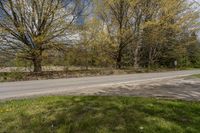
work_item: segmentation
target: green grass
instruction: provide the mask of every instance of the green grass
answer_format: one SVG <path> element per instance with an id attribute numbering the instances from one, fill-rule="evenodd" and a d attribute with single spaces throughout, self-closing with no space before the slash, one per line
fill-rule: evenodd
<path id="1" fill-rule="evenodd" d="M 69 133 L 124 133 L 128 132 L 133 133 L 199 133 L 200 129 L 200 102 L 191 102 L 171 100 L 164 100 L 145 98 L 121 97 L 69 97 L 59 96 L 57 97 L 44 97 L 35 99 L 23 100 L 9 101 L 0 103 L 0 132 L 11 133 L 50 133 L 48 132 Z"/>
<path id="2" fill-rule="evenodd" d="M 200 78 L 200 74 L 196 74 L 189 77 L 196 78 Z"/>

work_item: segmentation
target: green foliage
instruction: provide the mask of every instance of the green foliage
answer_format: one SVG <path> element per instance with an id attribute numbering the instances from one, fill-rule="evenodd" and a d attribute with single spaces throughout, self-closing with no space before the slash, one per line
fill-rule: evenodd
<path id="1" fill-rule="evenodd" d="M 118 132 L 121 133 L 125 132 L 146 133 L 167 133 L 171 132 L 180 133 L 198 133 L 200 129 L 199 125 L 200 121 L 200 102 L 191 102 L 171 100 L 165 100 L 142 98 L 120 97 L 44 97 L 35 99 L 3 102 L 0 103 L 0 132 L 49 132 L 72 133 L 76 132 L 89 133 L 99 132 L 108 133 L 114 133 Z"/>
<path id="2" fill-rule="evenodd" d="M 19 72 L 15 71 L 7 73 L 2 72 L 4 73 L 0 73 L 0 82 L 9 81 L 17 81 L 24 80 L 24 73 Z"/>
<path id="3" fill-rule="evenodd" d="M 61 11 L 62 6 L 62 2 L 57 0 L 50 1 L 44 1 L 43 6 L 41 1 L 33 2 L 29 5 L 27 0 L 21 1 L 11 0 L 10 2 L 1 4 L 2 10 L 8 12 L 14 9 L 10 16 L 17 14 L 16 18 L 9 17 L 9 15 L 0 21 L 0 41 L 4 47 L 1 47 L 6 55 L 2 54 L 0 57 L 0 64 L 11 54 L 17 57 L 20 63 L 15 66 L 34 66 L 34 71 L 41 71 L 42 65 L 49 66 L 65 66 L 66 71 L 71 66 L 81 67 L 83 69 L 87 69 L 91 67 L 109 67 L 126 68 L 134 66 L 135 70 L 140 67 L 151 69 L 162 67 L 170 68 L 174 67 L 174 61 L 178 62 L 178 67 L 182 68 L 187 67 L 200 67 L 200 48 L 196 33 L 199 29 L 199 10 L 194 8 L 194 3 L 188 3 L 188 1 L 176 0 L 100 0 L 93 0 L 93 6 L 86 11 L 90 14 L 84 14 L 84 24 L 78 26 L 72 22 L 66 22 L 66 17 L 73 16 L 75 21 L 74 12 L 77 6 L 81 8 L 83 6 L 79 0 L 73 6 L 69 4 L 65 13 Z M 23 5 L 35 7 L 29 13 L 25 13 L 26 9 Z M 14 33 L 17 43 L 9 38 L 13 35 L 11 27 L 15 27 Z M 77 34 L 79 39 L 69 42 L 70 38 L 74 38 Z M 32 41 L 29 39 L 25 38 L 27 30 Z M 42 27 L 37 25 L 42 21 L 46 22 Z M 50 15 L 40 15 L 36 15 L 37 13 L 41 14 L 46 13 Z M 24 25 L 24 21 L 27 21 L 28 28 Z M 8 64 L 13 65 L 6 59 Z M 63 41 L 63 37 L 68 39 Z M 28 29 L 34 27 L 36 29 Z M 31 65 L 29 61 L 33 61 Z M 18 17 L 25 20 L 18 19 Z M 9 24 L 13 26 L 6 26 Z M 34 45 L 35 47 L 29 46 Z M 58 19 L 53 19 L 55 17 Z"/>
<path id="4" fill-rule="evenodd" d="M 190 77 L 196 78 L 200 78 L 200 75 L 198 73 L 197 75 L 193 75 Z"/>
<path id="5" fill-rule="evenodd" d="M 185 67 L 192 66 L 198 62 L 198 58 L 192 58 L 197 60 L 196 61 L 192 61 L 191 55 L 198 56 L 196 50 L 193 54 L 189 51 L 187 46 L 190 45 L 190 41 L 196 41 L 198 37 L 191 37 L 199 27 L 198 22 L 199 14 L 199 10 L 195 10 L 193 7 L 193 4 L 188 4 L 188 2 L 179 0 L 171 0 L 170 2 L 167 0 L 163 0 L 159 1 L 155 0 L 111 0 L 104 0 L 98 4 L 97 13 L 100 17 L 103 27 L 101 31 L 101 37 L 102 43 L 106 41 L 105 48 L 113 59 L 116 61 L 116 64 L 120 63 L 119 66 L 124 66 L 125 67 L 129 66 L 138 65 L 149 68 L 157 66 L 174 67 L 174 61 L 178 61 L 180 67 Z"/>

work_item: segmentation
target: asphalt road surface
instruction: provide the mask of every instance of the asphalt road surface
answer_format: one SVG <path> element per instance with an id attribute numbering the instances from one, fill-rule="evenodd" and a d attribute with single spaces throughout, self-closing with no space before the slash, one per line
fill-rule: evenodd
<path id="1" fill-rule="evenodd" d="M 41 95 L 56 94 L 68 94 L 69 92 L 73 92 L 84 91 L 84 89 L 86 89 L 90 88 L 90 90 L 98 87 L 102 87 L 119 84 L 134 83 L 149 81 L 153 81 L 166 79 L 170 79 L 183 76 L 187 76 L 195 74 L 200 74 L 200 70 L 191 70 L 187 71 L 176 71 L 172 72 L 154 73 L 133 74 L 127 75 L 118 75 L 106 76 L 92 77 L 76 78 L 66 79 L 44 80 L 32 81 L 12 82 L 0 83 L 0 100 L 4 99 L 17 98 L 33 96 Z"/>

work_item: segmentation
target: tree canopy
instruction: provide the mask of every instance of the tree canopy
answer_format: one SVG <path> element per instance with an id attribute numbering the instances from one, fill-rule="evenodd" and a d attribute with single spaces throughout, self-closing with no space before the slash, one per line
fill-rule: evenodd
<path id="1" fill-rule="evenodd" d="M 114 67 L 120 69 L 124 67 L 133 67 L 136 69 L 143 67 L 151 69 L 153 67 L 173 67 L 176 60 L 180 67 L 200 63 L 199 53 L 200 49 L 197 32 L 200 28 L 199 17 L 200 19 L 200 11 L 196 2 L 190 2 L 183 0 L 95 0 L 0 0 L 0 27 L 1 31 L 0 36 L 1 45 L 0 47 L 2 55 L 13 56 L 24 60 L 31 61 L 34 67 L 34 71 L 38 72 L 42 71 L 42 64 L 48 59 L 48 55 L 55 56 L 56 63 L 60 61 L 59 66 L 65 60 L 72 65 L 95 66 L 101 67 L 105 66 Z"/>

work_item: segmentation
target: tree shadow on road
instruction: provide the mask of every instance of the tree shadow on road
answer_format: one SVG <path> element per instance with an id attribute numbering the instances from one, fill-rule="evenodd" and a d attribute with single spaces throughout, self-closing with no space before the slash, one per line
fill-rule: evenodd
<path id="1" fill-rule="evenodd" d="M 115 87 L 114 87 L 103 89 L 97 93 L 95 94 L 98 95 L 106 95 L 125 96 L 134 96 L 151 97 L 155 97 L 168 98 L 177 99 L 192 100 L 199 101 L 200 99 L 200 82 L 179 82 L 170 84 L 169 83 L 155 84 L 137 85 L 126 85 Z"/>

